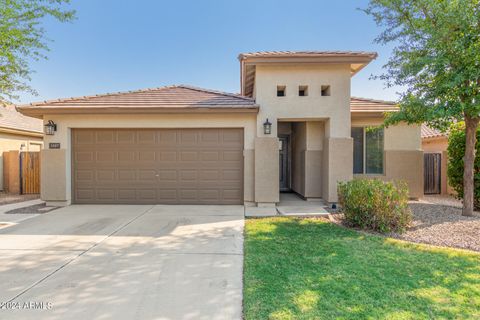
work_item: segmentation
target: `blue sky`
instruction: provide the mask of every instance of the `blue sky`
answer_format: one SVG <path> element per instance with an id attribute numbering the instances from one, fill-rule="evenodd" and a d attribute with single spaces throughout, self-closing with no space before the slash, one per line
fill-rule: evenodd
<path id="1" fill-rule="evenodd" d="M 48 61 L 33 62 L 32 86 L 39 92 L 39 96 L 21 95 L 21 103 L 41 100 L 139 89 L 172 84 L 188 84 L 201 87 L 239 93 L 239 64 L 236 56 L 242 52 L 273 50 L 356 50 L 377 51 L 380 57 L 352 79 L 352 95 L 357 96 L 390 100 L 395 99 L 397 88 L 385 89 L 383 82 L 369 80 L 370 75 L 379 74 L 392 49 L 372 43 L 379 30 L 370 17 L 357 9 L 366 6 L 367 0 L 305 0 L 301 2 L 273 0 L 254 0 L 232 1 L 228 0 L 176 1 L 150 0 L 73 0 L 71 7 L 77 9 L 77 19 L 73 23 L 63 24 L 47 19 L 44 26 L 51 41 Z"/>

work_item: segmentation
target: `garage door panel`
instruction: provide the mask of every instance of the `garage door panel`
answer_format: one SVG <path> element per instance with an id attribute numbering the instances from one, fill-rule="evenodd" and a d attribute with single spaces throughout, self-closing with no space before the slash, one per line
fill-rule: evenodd
<path id="1" fill-rule="evenodd" d="M 177 131 L 175 130 L 162 130 L 164 131 L 160 131 L 157 133 L 158 143 L 159 146 L 166 147 L 170 146 L 175 148 L 177 145 Z"/>
<path id="2" fill-rule="evenodd" d="M 79 151 L 74 153 L 74 158 L 77 163 L 88 162 L 93 162 L 95 159 L 95 153 L 92 151 Z"/>
<path id="3" fill-rule="evenodd" d="M 116 179 L 115 174 L 115 170 L 111 169 L 107 169 L 105 170 L 97 170 L 96 173 L 96 181 L 99 182 L 108 182 L 115 181 Z"/>
<path id="4" fill-rule="evenodd" d="M 95 157 L 96 161 L 101 162 L 108 162 L 110 163 L 116 160 L 116 152 L 112 151 L 98 151 L 94 154 L 96 155 Z"/>
<path id="5" fill-rule="evenodd" d="M 137 143 L 140 145 L 146 145 L 150 146 L 156 143 L 156 131 L 154 130 L 140 130 L 142 131 L 137 131 Z"/>
<path id="6" fill-rule="evenodd" d="M 139 189 L 138 191 L 137 189 L 138 198 L 144 200 L 149 200 L 156 201 L 157 197 L 157 190 L 155 189 Z"/>
<path id="7" fill-rule="evenodd" d="M 95 143 L 98 144 L 112 144 L 116 142 L 116 132 L 113 130 L 103 130 L 99 131 L 96 131 L 95 140 L 96 138 Z"/>
<path id="8" fill-rule="evenodd" d="M 117 191 L 118 199 L 119 200 L 135 200 L 137 199 L 136 190 L 134 189 L 120 189 Z"/>
<path id="9" fill-rule="evenodd" d="M 73 189 L 74 201 L 78 203 L 158 203 L 179 204 L 183 203 L 222 204 L 243 204 L 243 129 L 76 129 L 72 129 L 73 157 Z"/>
<path id="10" fill-rule="evenodd" d="M 177 160 L 177 152 L 175 151 L 160 151 L 159 161 L 166 162 L 176 162 Z"/>
<path id="11" fill-rule="evenodd" d="M 227 200 L 231 200 L 234 201 L 240 197 L 241 197 L 241 190 L 239 189 L 233 189 L 227 190 L 229 189 L 224 189 L 223 192 L 223 198 Z"/>
<path id="12" fill-rule="evenodd" d="M 128 131 L 126 130 L 124 131 L 117 131 L 116 134 L 116 140 L 118 144 L 123 145 L 131 145 L 136 143 L 136 132 L 132 131 Z"/>
<path id="13" fill-rule="evenodd" d="M 132 151 L 118 151 L 117 155 L 117 159 L 118 161 L 127 162 L 131 162 L 136 160 L 136 152 Z"/>
<path id="14" fill-rule="evenodd" d="M 74 144 L 79 145 L 91 144 L 95 144 L 95 132 L 93 131 L 78 131 L 74 136 L 73 140 Z"/>

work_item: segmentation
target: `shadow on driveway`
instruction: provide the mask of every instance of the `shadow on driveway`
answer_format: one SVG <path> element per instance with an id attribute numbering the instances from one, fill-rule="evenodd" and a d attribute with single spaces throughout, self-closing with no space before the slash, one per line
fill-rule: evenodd
<path id="1" fill-rule="evenodd" d="M 0 230 L 0 288 L 1 302 L 11 301 L 9 307 L 14 309 L 0 309 L 0 318 L 37 319 L 104 319 L 241 319 L 244 206 L 79 205 L 73 205 L 24 221 L 18 225 Z M 26 302 L 44 303 L 44 309 L 17 309 L 17 303 L 21 306 Z"/>

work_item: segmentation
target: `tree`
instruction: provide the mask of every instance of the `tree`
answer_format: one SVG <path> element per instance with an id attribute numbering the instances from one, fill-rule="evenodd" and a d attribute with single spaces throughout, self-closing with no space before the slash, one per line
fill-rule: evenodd
<path id="1" fill-rule="evenodd" d="M 22 91 L 36 94 L 36 91 L 28 84 L 32 70 L 30 65 L 31 61 L 46 59 L 45 51 L 48 51 L 47 40 L 44 30 L 41 23 L 44 18 L 49 16 L 61 22 L 66 22 L 74 19 L 75 12 L 72 10 L 66 10 L 63 6 L 71 1 L 69 0 L 0 0 L 0 105 L 5 104 L 12 100 L 18 99 L 17 93 Z"/>
<path id="2" fill-rule="evenodd" d="M 456 192 L 459 198 L 463 198 L 463 178 L 464 168 L 465 140 L 465 125 L 463 122 L 459 122 L 452 125 L 449 130 L 448 143 L 448 167 L 447 171 L 449 184 Z M 480 128 L 477 133 L 476 157 L 474 167 L 474 181 L 475 185 L 474 202 L 474 208 L 480 210 Z"/>
<path id="3" fill-rule="evenodd" d="M 464 158 L 464 171 L 463 182 L 464 188 L 463 215 L 473 215 L 474 190 L 474 168 L 476 133 L 480 120 L 480 0 L 370 0 L 368 7 L 362 11 L 373 17 L 375 22 L 384 29 L 374 41 L 380 44 L 394 44 L 393 54 L 385 66 L 386 72 L 378 77 L 386 82 L 387 86 L 401 85 L 407 89 L 399 98 L 400 111 L 388 114 L 385 121 L 386 126 L 404 121 L 410 124 L 424 122 L 439 129 L 446 130 L 450 124 L 459 121 L 465 121 L 466 144 Z"/>

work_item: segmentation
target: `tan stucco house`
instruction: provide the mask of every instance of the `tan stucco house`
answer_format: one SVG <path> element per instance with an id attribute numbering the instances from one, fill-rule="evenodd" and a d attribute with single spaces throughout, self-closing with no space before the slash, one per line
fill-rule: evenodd
<path id="1" fill-rule="evenodd" d="M 412 198 L 423 195 L 423 156 L 419 126 L 400 125 L 382 130 L 367 129 L 382 122 L 384 112 L 397 110 L 392 103 L 350 97 L 351 78 L 377 56 L 375 52 L 316 52 L 262 52 L 239 55 L 241 74 L 241 94 L 232 94 L 182 85 L 128 92 L 49 101 L 18 107 L 21 113 L 56 124 L 56 131 L 44 137 L 46 148 L 42 152 L 42 199 L 53 204 L 67 205 L 71 203 L 154 203 L 177 204 L 239 204 L 271 206 L 278 202 L 281 191 L 292 191 L 307 199 L 321 198 L 329 202 L 337 201 L 337 182 L 351 179 L 356 176 L 407 180 Z"/>
<path id="2" fill-rule="evenodd" d="M 8 105 L 6 106 L 0 106 L 0 190 L 4 190 L 4 157 L 10 152 L 31 151 L 40 151 L 43 145 L 43 123 L 41 120 L 34 118 L 25 116 L 17 111 L 14 105 Z"/>

